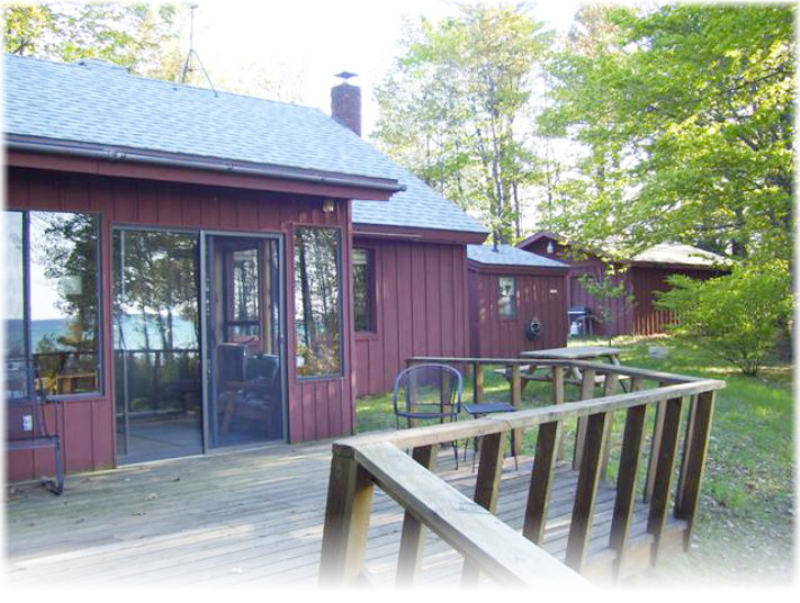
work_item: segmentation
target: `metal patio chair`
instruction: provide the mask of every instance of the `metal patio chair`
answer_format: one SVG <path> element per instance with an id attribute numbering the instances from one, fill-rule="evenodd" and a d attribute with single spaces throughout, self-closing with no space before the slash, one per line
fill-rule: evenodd
<path id="1" fill-rule="evenodd" d="M 401 418 L 405 418 L 409 427 L 413 426 L 416 421 L 437 421 L 441 423 L 448 421 L 456 421 L 461 409 L 461 399 L 463 387 L 463 378 L 459 371 L 449 366 L 442 364 L 429 363 L 415 365 L 401 371 L 396 378 L 394 387 L 393 406 L 398 430 Z M 456 470 L 458 467 L 458 441 L 452 441 Z"/>

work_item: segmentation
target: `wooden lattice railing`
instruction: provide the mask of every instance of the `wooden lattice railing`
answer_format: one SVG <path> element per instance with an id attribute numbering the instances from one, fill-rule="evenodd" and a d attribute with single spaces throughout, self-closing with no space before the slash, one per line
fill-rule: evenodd
<path id="1" fill-rule="evenodd" d="M 502 584 L 582 583 L 580 574 L 621 576 L 654 563 L 666 542 L 679 543 L 688 550 L 708 445 L 715 391 L 726 386 L 723 381 L 695 378 L 594 362 L 550 360 L 535 363 L 547 369 L 554 404 L 480 419 L 354 436 L 334 443 L 320 566 L 320 585 L 350 584 L 362 577 L 373 488 L 376 484 L 405 509 L 397 569 L 398 584 L 412 583 L 422 560 L 425 528 L 429 529 L 464 556 L 462 583 L 474 583 L 481 571 Z M 538 435 L 521 535 L 495 516 L 503 458 L 504 434 L 538 428 Z M 577 419 L 573 463 L 578 475 L 564 564 L 540 548 L 544 537 L 551 487 L 562 447 L 564 422 Z M 607 548 L 599 555 L 588 556 L 598 483 L 605 476 L 613 412 L 625 412 L 613 511 Z M 478 437 L 482 441 L 473 502 L 433 473 L 438 448 L 441 443 Z M 522 371 L 531 361 L 515 359 L 445 358 L 411 358 L 408 363 L 435 362 L 471 367 L 475 385 L 473 394 L 478 402 L 482 394 L 482 367 L 493 364 L 508 367 L 511 402 L 520 407 Z M 644 498 L 648 505 L 645 537 L 630 538 L 637 477 L 645 441 L 647 408 L 655 406 Z M 580 375 L 580 401 L 565 402 L 564 387 L 568 383 L 567 370 Z M 593 397 L 598 376 L 602 376 L 603 397 Z M 672 488 L 679 447 L 681 451 L 676 488 Z M 687 407 L 685 429 L 681 429 L 682 408 Z M 624 380 L 628 391 L 616 394 Z M 411 457 L 402 450 L 412 449 Z"/>

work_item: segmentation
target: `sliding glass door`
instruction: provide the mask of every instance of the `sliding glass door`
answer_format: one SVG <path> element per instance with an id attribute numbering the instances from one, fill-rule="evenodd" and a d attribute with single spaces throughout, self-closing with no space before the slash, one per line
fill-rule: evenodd
<path id="1" fill-rule="evenodd" d="M 284 366 L 281 301 L 280 240 L 274 236 L 246 236 L 158 230 L 137 230 L 125 228 L 113 232 L 113 328 L 115 395 L 117 426 L 117 453 L 120 464 L 197 454 L 215 447 L 285 439 Z"/>
<path id="2" fill-rule="evenodd" d="M 113 329 L 117 430 L 117 452 L 120 463 L 126 463 L 196 454 L 203 451 L 202 424 L 202 386 L 200 368 L 199 278 L 199 239 L 196 233 L 130 230 L 116 230 L 113 235 Z"/>

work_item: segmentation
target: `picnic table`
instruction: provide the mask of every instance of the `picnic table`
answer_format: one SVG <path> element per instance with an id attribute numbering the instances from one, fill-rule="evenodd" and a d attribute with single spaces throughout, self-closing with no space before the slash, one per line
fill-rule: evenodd
<path id="1" fill-rule="evenodd" d="M 610 364 L 620 365 L 620 359 L 621 349 L 607 346 L 575 346 L 524 351 L 519 354 L 523 358 L 550 360 L 554 359 L 563 360 L 588 360 L 607 359 Z M 582 380 L 582 376 L 578 367 L 571 367 L 570 371 L 575 383 L 580 384 Z M 533 379 L 533 374 L 537 368 L 533 363 L 526 372 L 529 380 Z M 604 381 L 604 376 L 600 375 L 596 378 L 599 384 Z"/>

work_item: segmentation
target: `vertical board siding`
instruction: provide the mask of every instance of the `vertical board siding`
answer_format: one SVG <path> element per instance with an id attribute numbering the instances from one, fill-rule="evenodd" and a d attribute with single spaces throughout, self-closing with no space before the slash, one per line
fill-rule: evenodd
<path id="1" fill-rule="evenodd" d="M 587 262 L 571 267 L 568 278 L 570 285 L 568 309 L 575 306 L 586 306 L 592 309 L 596 316 L 600 308 L 598 300 L 587 292 L 580 281 L 580 276 L 587 275 L 600 279 L 604 273 L 604 266 L 600 261 Z M 595 320 L 592 324 L 592 331 L 594 335 L 612 336 L 631 332 L 631 328 L 633 308 L 622 299 L 614 299 L 609 302 L 611 320 L 606 325 Z M 629 273 L 626 273 L 623 279 L 626 284 L 628 293 L 633 293 Z"/>
<path id="2" fill-rule="evenodd" d="M 364 246 L 373 250 L 376 269 L 376 333 L 355 335 L 355 357 L 356 395 L 360 396 L 391 391 L 397 373 L 404 368 L 406 359 L 415 355 L 465 355 L 469 354 L 467 328 L 466 253 L 464 245 L 367 239 L 355 237 L 354 246 Z"/>
<path id="3" fill-rule="evenodd" d="M 9 209 L 30 210 L 95 211 L 101 215 L 102 351 L 103 355 L 105 392 L 95 397 L 64 401 L 61 428 L 66 470 L 70 472 L 108 468 L 115 464 L 115 422 L 111 327 L 111 230 L 113 225 L 220 230 L 247 233 L 274 233 L 285 235 L 286 321 L 289 440 L 294 441 L 327 438 L 352 433 L 354 422 L 350 368 L 352 362 L 350 330 L 350 288 L 344 285 L 350 280 L 350 250 L 349 203 L 336 203 L 334 212 L 327 214 L 321 211 L 321 199 L 257 191 L 64 173 L 9 167 L 6 173 L 6 204 Z M 336 226 L 341 229 L 342 257 L 343 377 L 306 381 L 297 380 L 294 369 L 293 256 L 293 228 L 295 224 Z M 8 479 L 12 481 L 35 478 L 42 473 L 53 474 L 52 455 L 33 451 L 18 451 L 7 455 Z"/>
<path id="4" fill-rule="evenodd" d="M 633 334 L 648 335 L 660 333 L 675 319 L 673 312 L 657 309 L 654 304 L 656 291 L 667 291 L 670 287 L 667 281 L 668 277 L 675 274 L 681 274 L 694 279 L 704 280 L 717 275 L 715 271 L 686 269 L 649 267 L 633 267 L 629 273 L 636 302 L 632 312 L 633 316 L 631 327 Z"/>
<path id="5" fill-rule="evenodd" d="M 567 332 L 566 293 L 564 273 L 556 272 L 552 275 L 525 275 L 516 270 L 507 273 L 470 268 L 470 278 L 473 290 L 478 293 L 470 296 L 471 332 L 475 334 L 471 346 L 471 353 L 483 357 L 517 357 L 524 350 L 566 346 Z M 499 290 L 499 276 L 515 276 L 517 285 L 517 317 L 500 317 L 498 304 Z M 542 332 L 533 342 L 525 336 L 527 326 L 532 318 L 538 318 L 542 325 Z"/>

